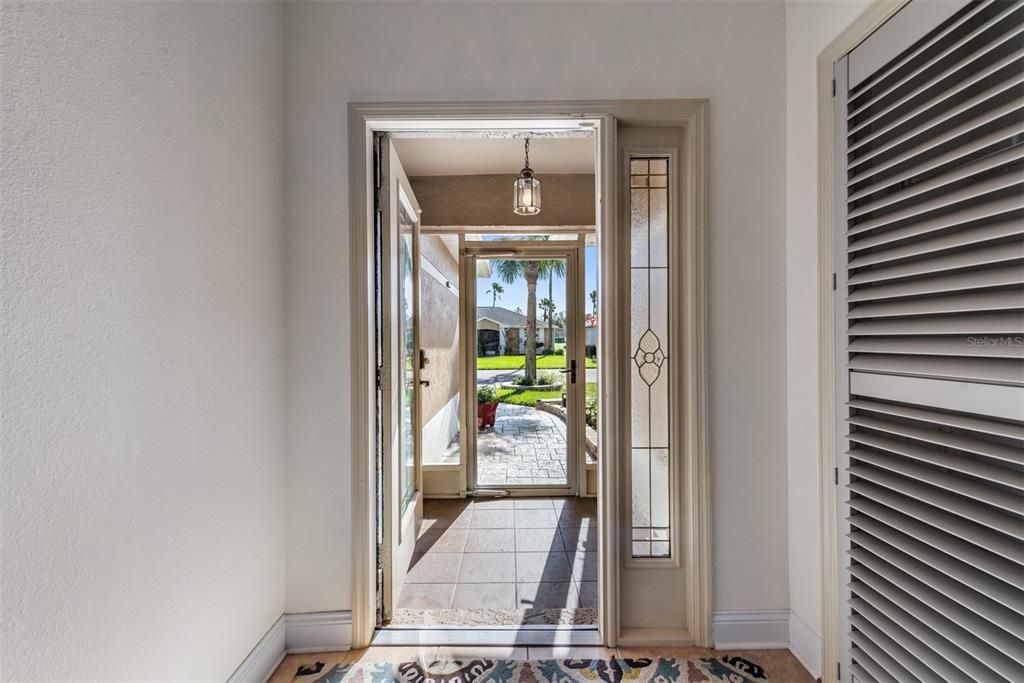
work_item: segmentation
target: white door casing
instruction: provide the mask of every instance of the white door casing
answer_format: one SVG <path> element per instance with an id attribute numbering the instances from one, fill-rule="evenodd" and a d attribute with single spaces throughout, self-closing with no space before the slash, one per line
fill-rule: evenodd
<path id="1" fill-rule="evenodd" d="M 639 100 L 635 101 L 577 101 L 530 103 L 443 103 L 351 104 L 349 110 L 351 287 L 354 304 L 352 339 L 352 388 L 353 496 L 352 500 L 353 568 L 352 579 L 353 647 L 368 645 L 375 630 L 374 591 L 376 568 L 373 531 L 376 526 L 374 427 L 374 346 L 373 255 L 372 149 L 374 132 L 457 131 L 521 131 L 590 128 L 598 139 L 596 168 L 599 263 L 600 347 L 603 358 L 599 366 L 599 401 L 604 419 L 599 420 L 598 492 L 598 538 L 603 558 L 621 558 L 628 536 L 621 527 L 621 511 L 629 509 L 623 474 L 628 462 L 612 444 L 622 444 L 621 416 L 629 410 L 623 388 L 629 380 L 629 353 L 619 331 L 629 324 L 623 319 L 622 276 L 617 256 L 627 246 L 629 233 L 620 222 L 620 194 L 629 186 L 620 169 L 621 157 L 616 140 L 620 121 L 631 127 L 680 127 L 683 141 L 679 156 L 679 237 L 684 242 L 683 287 L 686 293 L 681 326 L 685 331 L 682 414 L 676 416 L 684 423 L 681 469 L 684 489 L 679 499 L 683 507 L 680 558 L 685 570 L 686 629 L 652 635 L 645 621 L 620 618 L 623 562 L 603 561 L 599 569 L 600 634 L 605 645 L 678 644 L 711 645 L 711 570 L 710 475 L 708 438 L 705 255 L 705 232 L 707 204 L 708 105 L 706 100 Z"/>

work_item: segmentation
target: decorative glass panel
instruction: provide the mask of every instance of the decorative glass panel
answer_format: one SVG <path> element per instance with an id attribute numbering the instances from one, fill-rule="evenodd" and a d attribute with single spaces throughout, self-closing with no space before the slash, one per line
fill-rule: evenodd
<path id="1" fill-rule="evenodd" d="M 400 202 L 399 207 L 399 248 L 398 252 L 399 278 L 399 331 L 401 338 L 399 345 L 400 359 L 398 370 L 402 378 L 401 417 L 399 484 L 401 495 L 401 510 L 403 514 L 411 501 L 415 498 L 416 487 L 415 474 L 415 455 L 416 449 L 414 424 L 416 411 L 416 396 L 415 369 L 416 355 L 414 329 L 413 235 L 414 221 Z"/>
<path id="2" fill-rule="evenodd" d="M 671 556 L 671 462 L 669 376 L 669 236 L 668 157 L 645 157 L 630 159 L 630 295 L 631 345 L 629 350 L 631 363 L 630 401 L 631 409 L 632 556 L 636 558 L 662 558 Z"/>

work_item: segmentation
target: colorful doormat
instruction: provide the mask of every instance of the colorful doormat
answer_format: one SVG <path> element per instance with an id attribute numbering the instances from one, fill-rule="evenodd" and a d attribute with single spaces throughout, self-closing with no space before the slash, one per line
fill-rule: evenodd
<path id="1" fill-rule="evenodd" d="M 730 683 L 761 683 L 769 680 L 760 665 L 744 657 L 726 655 L 688 658 L 623 659 L 503 660 L 440 661 L 427 664 L 416 662 L 399 663 L 314 665 L 299 668 L 294 683 L 608 683 L 696 683 L 724 681 Z"/>

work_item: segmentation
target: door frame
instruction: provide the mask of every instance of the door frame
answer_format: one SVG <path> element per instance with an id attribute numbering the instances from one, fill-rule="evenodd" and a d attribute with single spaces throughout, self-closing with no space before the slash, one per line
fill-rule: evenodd
<path id="1" fill-rule="evenodd" d="M 618 330 L 628 309 L 618 283 L 617 255 L 626 241 L 616 233 L 620 198 L 616 125 L 677 126 L 685 130 L 686 149 L 681 161 L 683 207 L 678 225 L 686 243 L 684 269 L 687 296 L 677 313 L 688 334 L 686 367 L 693 369 L 685 378 L 684 390 L 689 398 L 682 418 L 687 429 L 682 465 L 686 470 L 685 543 L 683 561 L 692 569 L 687 576 L 688 634 L 684 644 L 711 646 L 711 526 L 706 319 L 705 235 L 707 219 L 708 101 L 704 99 L 635 100 L 445 103 L 349 103 L 348 120 L 350 286 L 352 306 L 351 371 L 352 557 L 352 647 L 365 647 L 371 642 L 376 625 L 376 559 L 375 398 L 373 247 L 373 132 L 553 128 L 593 128 L 597 137 L 596 181 L 600 278 L 599 285 L 600 318 L 609 322 L 600 327 L 599 343 L 605 359 L 599 368 L 599 400 L 608 419 L 599 420 L 598 490 L 599 576 L 599 630 L 605 646 L 644 644 L 643 632 L 622 633 L 619 621 L 619 569 L 629 544 L 623 542 L 619 527 L 630 505 L 619 486 L 624 465 L 620 458 L 626 433 L 617 426 L 630 409 L 614 389 L 628 384 L 628 355 Z"/>
<path id="2" fill-rule="evenodd" d="M 832 288 L 832 279 L 835 269 L 836 230 L 841 223 L 840 206 L 836 201 L 836 182 L 841 176 L 834 137 L 842 122 L 837 120 L 832 91 L 835 68 L 845 56 L 912 0 L 876 0 L 826 47 L 817 57 L 818 195 L 818 408 L 819 488 L 821 585 L 821 679 L 823 683 L 838 683 L 837 666 L 841 657 L 840 579 L 838 494 L 836 480 L 838 473 L 836 414 L 837 406 L 836 398 L 838 361 L 835 294 Z"/>
<path id="3" fill-rule="evenodd" d="M 462 361 L 464 383 L 462 388 L 467 400 L 463 401 L 464 425 L 473 425 L 476 418 L 476 400 L 471 400 L 476 390 L 476 309 L 477 293 L 475 271 L 475 258 L 486 258 L 490 254 L 513 250 L 517 252 L 514 258 L 565 259 L 567 272 L 565 285 L 567 304 L 566 332 L 571 331 L 571 342 L 566 345 L 566 360 L 578 362 L 577 373 L 582 373 L 582 382 L 577 381 L 575 389 L 567 390 L 566 429 L 566 484 L 562 486 L 490 486 L 479 489 L 477 485 L 477 447 L 476 430 L 466 427 L 461 445 L 465 454 L 471 454 L 467 461 L 465 487 L 468 492 L 499 490 L 507 490 L 510 496 L 573 496 L 579 494 L 584 466 L 585 450 L 583 423 L 586 380 L 586 369 L 582 351 L 583 320 L 581 307 L 583 287 L 582 258 L 583 242 L 579 237 L 575 240 L 535 241 L 467 242 L 462 235 L 460 239 L 461 295 L 466 303 L 461 309 L 461 325 L 464 329 Z M 544 232 L 543 226 L 536 232 Z"/>

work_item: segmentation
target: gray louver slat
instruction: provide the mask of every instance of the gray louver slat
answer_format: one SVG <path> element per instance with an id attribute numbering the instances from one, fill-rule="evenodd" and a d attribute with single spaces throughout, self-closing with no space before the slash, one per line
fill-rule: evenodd
<path id="1" fill-rule="evenodd" d="M 1024 681 L 1024 2 L 965 0 L 964 7 L 910 45 L 848 92 L 844 75 L 836 112 L 844 123 L 843 236 L 837 247 L 837 321 L 841 403 L 837 436 L 844 463 L 843 545 L 848 593 L 845 610 L 850 668 L 855 681 Z"/>

